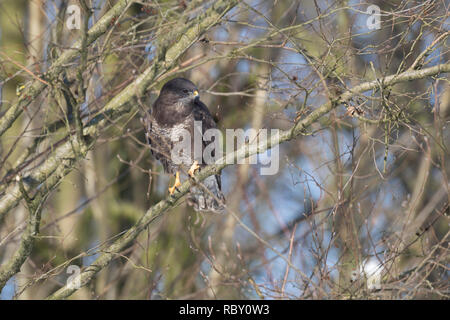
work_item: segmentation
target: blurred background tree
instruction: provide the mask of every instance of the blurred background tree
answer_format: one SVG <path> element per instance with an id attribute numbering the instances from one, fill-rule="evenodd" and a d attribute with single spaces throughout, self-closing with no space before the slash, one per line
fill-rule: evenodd
<path id="1" fill-rule="evenodd" d="M 0 286 L 2 299 L 72 298 L 77 299 L 386 299 L 449 299 L 449 137 L 449 1 L 255 1 L 148 1 L 40 0 L 20 1 L 0 0 Z M 225 215 L 195 213 L 182 198 L 173 205 L 165 205 L 169 177 L 148 150 L 141 120 L 156 98 L 161 86 L 176 75 L 191 79 L 201 90 L 201 96 L 218 122 L 219 128 L 275 128 L 283 130 L 297 128 L 291 140 L 280 144 L 280 168 L 276 175 L 260 176 L 259 165 L 228 165 L 222 173 L 228 211 Z M 74 275 L 72 266 L 83 272 L 82 287 L 68 290 L 68 279 Z M 381 11 L 367 10 L 371 4 Z"/>

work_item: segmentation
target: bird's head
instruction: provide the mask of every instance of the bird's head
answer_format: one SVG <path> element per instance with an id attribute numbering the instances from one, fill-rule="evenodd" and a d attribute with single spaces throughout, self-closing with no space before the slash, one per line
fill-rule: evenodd
<path id="1" fill-rule="evenodd" d="M 182 101 L 183 102 L 188 103 L 193 101 L 199 99 L 199 93 L 197 88 L 194 83 L 189 80 L 182 78 L 175 78 L 165 83 L 161 90 L 160 95 L 168 97 L 172 100 Z"/>

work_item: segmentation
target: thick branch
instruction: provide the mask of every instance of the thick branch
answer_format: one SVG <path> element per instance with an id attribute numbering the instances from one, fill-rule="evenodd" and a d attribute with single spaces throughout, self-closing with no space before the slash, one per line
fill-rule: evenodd
<path id="1" fill-rule="evenodd" d="M 18 183 L 25 199 L 29 212 L 29 218 L 26 229 L 22 235 L 20 244 L 18 249 L 10 259 L 0 269 L 0 292 L 6 284 L 9 279 L 19 272 L 21 267 L 31 253 L 37 236 L 39 232 L 42 208 L 43 208 L 47 194 L 42 196 L 39 192 L 32 200 L 28 195 L 24 187 L 20 177 Z"/>
<path id="2" fill-rule="evenodd" d="M 22 93 L 18 101 L 8 109 L 6 113 L 0 118 L 0 136 L 6 132 L 20 115 L 25 108 L 46 88 L 46 84 L 41 81 L 34 80 Z M 98 38 L 111 28 L 111 22 L 120 16 L 131 3 L 135 2 L 135 0 L 121 0 L 116 3 L 116 5 L 105 14 L 89 31 L 85 41 L 86 46 L 90 45 Z M 62 55 L 54 62 L 45 75 L 45 79 L 52 79 L 58 76 L 66 66 L 66 64 L 75 59 L 80 54 L 80 50 L 82 47 L 83 42 L 81 38 L 71 48 L 64 51 Z"/>

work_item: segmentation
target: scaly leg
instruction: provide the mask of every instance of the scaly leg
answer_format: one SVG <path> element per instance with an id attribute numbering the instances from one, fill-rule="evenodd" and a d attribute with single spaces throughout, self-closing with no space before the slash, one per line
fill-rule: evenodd
<path id="1" fill-rule="evenodd" d="M 179 176 L 179 172 L 177 171 L 176 173 L 174 185 L 173 186 L 168 188 L 170 195 L 174 195 L 173 194 L 177 188 L 181 186 L 181 182 Z"/>
<path id="2" fill-rule="evenodd" d="M 195 160 L 189 170 L 188 169 L 188 174 L 192 177 L 194 177 L 195 172 L 200 169 L 200 165 L 199 167 L 198 162 L 199 161 Z"/>

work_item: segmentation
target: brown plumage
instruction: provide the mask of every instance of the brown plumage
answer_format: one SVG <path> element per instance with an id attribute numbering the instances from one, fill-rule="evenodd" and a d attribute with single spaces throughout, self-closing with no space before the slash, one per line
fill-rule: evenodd
<path id="1" fill-rule="evenodd" d="M 188 167 L 193 168 L 194 161 L 198 161 L 200 170 L 206 165 L 205 159 L 201 158 L 197 159 L 194 158 L 194 121 L 201 121 L 202 125 L 202 134 L 207 130 L 211 128 L 216 128 L 216 124 L 211 114 L 205 104 L 199 100 L 198 90 L 192 82 L 183 78 L 176 78 L 167 82 L 162 88 L 159 96 L 153 105 L 151 112 L 151 116 L 147 118 L 146 124 L 148 140 L 151 146 L 152 153 L 162 164 L 165 172 L 175 174 L 178 172 L 186 172 Z M 223 204 L 225 200 L 221 190 L 221 176 L 218 174 L 207 177 L 202 183 L 208 191 L 204 190 L 201 186 L 191 186 L 188 202 L 196 211 L 205 211 L 220 212 L 224 210 Z M 183 155 L 183 164 L 176 164 L 171 157 L 171 152 L 174 145 L 179 140 L 174 140 L 181 129 L 187 130 L 191 136 L 191 155 Z M 206 145 L 202 141 L 202 158 L 203 150 Z M 173 188 L 169 188 L 171 194 L 178 182 Z"/>

